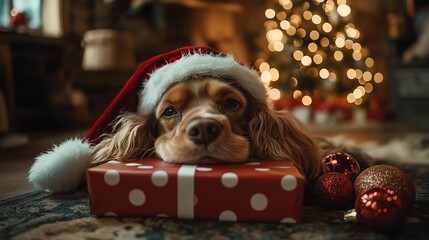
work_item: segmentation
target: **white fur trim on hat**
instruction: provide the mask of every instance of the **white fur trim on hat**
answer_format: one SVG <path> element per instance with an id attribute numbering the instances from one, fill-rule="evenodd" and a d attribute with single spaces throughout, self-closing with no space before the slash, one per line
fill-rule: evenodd
<path id="1" fill-rule="evenodd" d="M 89 142 L 82 142 L 81 139 L 76 138 L 74 139 L 70 139 L 63 142 L 59 145 L 55 145 L 52 150 L 42 154 L 37 157 L 29 172 L 28 180 L 34 184 L 37 188 L 49 190 L 55 192 L 64 192 L 72 190 L 78 187 L 80 183 L 82 183 L 85 178 L 85 174 L 91 163 L 91 148 Z"/>
<path id="2" fill-rule="evenodd" d="M 142 115 L 146 115 L 154 111 L 162 96 L 169 87 L 174 83 L 182 81 L 191 76 L 198 75 L 204 75 L 226 77 L 234 79 L 241 87 L 258 100 L 266 101 L 267 95 L 265 87 L 259 78 L 257 73 L 249 68 L 239 63 L 230 55 L 226 56 L 217 55 L 194 52 L 184 55 L 179 59 L 171 63 L 167 64 L 156 70 L 151 74 L 148 81 L 144 85 L 142 93 L 141 91 L 137 112 Z"/>

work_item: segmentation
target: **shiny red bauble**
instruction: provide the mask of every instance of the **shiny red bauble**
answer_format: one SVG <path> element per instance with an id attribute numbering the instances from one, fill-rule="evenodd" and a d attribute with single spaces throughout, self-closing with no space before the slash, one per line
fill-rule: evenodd
<path id="1" fill-rule="evenodd" d="M 357 220 L 361 223 L 374 230 L 382 232 L 393 232 L 399 229 L 405 223 L 407 211 L 400 196 L 394 190 L 383 187 L 371 187 L 361 192 L 358 196 L 355 203 L 355 208 L 357 216 Z"/>
<path id="2" fill-rule="evenodd" d="M 349 154 L 344 152 L 338 152 L 327 155 L 322 161 L 322 163 L 324 167 L 327 172 L 336 172 L 341 173 L 347 176 L 353 183 L 359 174 L 360 172 L 360 168 L 359 164 L 355 158 Z"/>

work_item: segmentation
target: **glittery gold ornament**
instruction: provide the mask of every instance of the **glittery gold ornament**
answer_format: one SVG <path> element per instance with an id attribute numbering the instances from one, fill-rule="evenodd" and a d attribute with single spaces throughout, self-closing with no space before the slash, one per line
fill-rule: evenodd
<path id="1" fill-rule="evenodd" d="M 412 181 L 408 176 L 408 175 L 398 168 L 392 166 L 386 165 L 376 165 L 368 168 L 359 174 L 355 181 L 354 186 L 355 192 L 357 196 L 363 191 L 368 188 L 373 187 L 383 187 L 388 188 L 398 193 L 404 201 L 404 205 L 408 208 L 412 206 L 415 200 L 415 189 L 414 185 Z"/>

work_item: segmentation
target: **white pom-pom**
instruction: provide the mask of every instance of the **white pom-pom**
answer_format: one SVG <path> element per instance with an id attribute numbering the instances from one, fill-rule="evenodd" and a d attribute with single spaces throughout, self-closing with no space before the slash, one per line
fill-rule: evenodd
<path id="1" fill-rule="evenodd" d="M 49 190 L 55 192 L 66 192 L 75 189 L 84 180 L 86 172 L 90 165 L 91 161 L 91 147 L 89 143 L 85 142 L 77 138 L 70 139 L 63 142 L 59 145 L 55 145 L 53 149 L 36 157 L 35 161 L 29 172 L 28 180 L 38 188 Z"/>

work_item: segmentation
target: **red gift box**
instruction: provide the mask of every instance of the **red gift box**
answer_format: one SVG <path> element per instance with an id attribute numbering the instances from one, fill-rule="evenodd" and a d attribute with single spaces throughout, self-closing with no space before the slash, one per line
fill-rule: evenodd
<path id="1" fill-rule="evenodd" d="M 238 164 L 212 165 L 180 165 L 170 164 L 157 159 L 142 159 L 123 163 L 113 161 L 88 169 L 88 185 L 92 214 L 132 217 L 157 216 L 192 219 L 205 219 L 227 221 L 262 221 L 295 223 L 300 222 L 304 189 L 304 178 L 291 161 L 263 161 Z"/>

